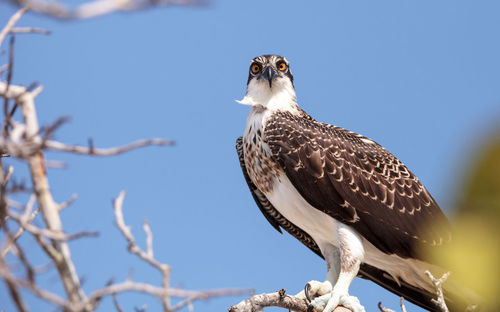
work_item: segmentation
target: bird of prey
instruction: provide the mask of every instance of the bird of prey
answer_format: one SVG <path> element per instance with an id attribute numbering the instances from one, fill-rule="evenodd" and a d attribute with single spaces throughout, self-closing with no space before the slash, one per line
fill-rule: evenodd
<path id="1" fill-rule="evenodd" d="M 245 97 L 239 103 L 251 106 L 243 136 L 237 139 L 236 146 L 242 171 L 253 197 L 264 216 L 277 231 L 285 230 L 326 261 L 328 272 L 325 282 L 310 281 L 298 296 L 305 297 L 310 301 L 309 308 L 317 311 L 332 312 L 338 304 L 357 312 L 365 311 L 357 298 L 349 295 L 348 289 L 355 275 L 366 278 L 428 310 L 438 311 L 431 299 L 435 297 L 434 287 L 424 272 L 428 270 L 437 275 L 446 272 L 422 251 L 426 248 L 439 248 L 451 240 L 451 225 L 431 195 L 414 174 L 395 156 L 371 139 L 336 126 L 316 121 L 298 106 L 290 65 L 286 58 L 278 55 L 262 55 L 251 60 Z M 449 305 L 462 307 L 464 303 L 452 296 L 454 285 L 445 290 Z"/>

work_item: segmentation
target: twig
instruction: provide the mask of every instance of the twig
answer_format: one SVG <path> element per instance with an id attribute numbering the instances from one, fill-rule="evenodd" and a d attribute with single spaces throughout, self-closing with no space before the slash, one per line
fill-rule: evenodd
<path id="1" fill-rule="evenodd" d="M 33 27 L 15 27 L 11 29 L 9 33 L 13 34 L 28 33 L 46 34 L 47 35 L 51 34 L 51 31 L 45 29 Z"/>
<path id="2" fill-rule="evenodd" d="M 188 298 L 194 298 L 191 300 L 208 299 L 214 297 L 240 295 L 248 293 L 248 290 L 232 289 L 223 289 L 203 291 L 192 291 L 174 288 L 165 289 L 160 287 L 157 287 L 147 283 L 132 282 L 130 279 L 121 283 L 113 284 L 97 290 L 90 294 L 87 300 L 74 307 L 78 312 L 80 308 L 87 305 L 91 305 L 95 307 L 94 304 L 106 296 L 131 291 L 144 293 L 152 295 L 160 299 L 165 297 Z"/>
<path id="3" fill-rule="evenodd" d="M 40 289 L 34 284 L 24 280 L 15 278 L 11 273 L 4 261 L 0 257 L 0 275 L 6 282 L 16 286 L 17 287 L 21 287 L 30 290 L 34 294 L 40 298 L 53 303 L 68 310 L 72 310 L 71 306 L 68 302 L 57 295 L 42 289 Z"/>
<path id="4" fill-rule="evenodd" d="M 123 312 L 123 310 L 119 304 L 117 299 L 117 295 L 116 294 L 112 294 L 113 303 L 115 307 L 118 312 Z"/>
<path id="5" fill-rule="evenodd" d="M 7 267 L 6 266 L 2 257 L 0 260 L 0 274 L 4 279 L 6 283 L 9 290 L 10 295 L 14 302 L 17 308 L 20 312 L 27 312 L 28 310 L 22 298 L 16 282 L 14 282 L 14 279 L 7 270 L 8 276 L 10 278 L 5 278 L 3 268 Z"/>
<path id="6" fill-rule="evenodd" d="M 435 291 L 437 295 L 437 299 L 432 299 L 431 301 L 443 312 L 449 312 L 448 308 L 446 304 L 442 288 L 442 284 L 446 281 L 450 274 L 450 272 L 443 274 L 441 278 L 437 279 L 432 275 L 430 271 L 425 271 L 425 273 L 431 281 L 435 289 Z"/>
<path id="7" fill-rule="evenodd" d="M 61 211 L 75 202 L 78 197 L 78 195 L 77 194 L 73 194 L 70 198 L 70 199 L 60 204 L 59 205 L 58 210 Z"/>
<path id="8" fill-rule="evenodd" d="M 169 289 L 170 266 L 167 264 L 159 263 L 153 256 L 152 239 L 152 234 L 146 220 L 144 223 L 144 230 L 147 236 L 147 251 L 146 253 L 138 247 L 130 230 L 130 227 L 125 224 L 122 210 L 125 191 L 122 191 L 114 202 L 113 206 L 115 215 L 116 223 L 122 234 L 128 242 L 128 250 L 160 271 L 162 275 L 162 286 L 165 291 Z M 167 294 L 162 298 L 163 308 L 165 312 L 169 311 L 170 305 L 170 300 Z"/>
<path id="9" fill-rule="evenodd" d="M 144 231 L 146 235 L 146 252 L 148 256 L 152 258 L 154 257 L 153 252 L 153 236 L 150 228 L 148 223 L 146 219 L 144 219 L 143 226 Z"/>
<path id="10" fill-rule="evenodd" d="M 55 141 L 49 140 L 45 142 L 45 147 L 52 150 L 67 152 L 78 154 L 90 155 L 103 156 L 108 156 L 121 154 L 129 151 L 133 149 L 139 148 L 152 145 L 169 146 L 174 144 L 174 142 L 169 140 L 159 139 L 149 139 L 147 140 L 140 140 L 123 146 L 110 148 L 98 148 L 79 146 L 74 146 L 66 145 L 62 143 Z"/>
<path id="11" fill-rule="evenodd" d="M 7 93 L 11 84 L 12 77 L 13 75 L 14 53 L 14 47 L 15 37 L 11 36 L 9 43 L 9 59 L 8 63 L 7 72 L 6 90 L 5 92 Z M 7 136 L 7 131 L 10 124 L 11 123 L 8 109 L 9 103 L 9 99 L 8 97 L 4 97 L 4 104 L 3 106 L 5 119 L 4 120 L 4 128 L 2 133 L 2 137 L 5 139 Z"/>
<path id="12" fill-rule="evenodd" d="M 29 9 L 28 7 L 24 7 L 20 9 L 13 15 L 11 17 L 4 28 L 0 31 L 0 48 L 4 39 L 14 26 L 17 23 L 24 13 L 26 13 Z"/>
<path id="13" fill-rule="evenodd" d="M 66 234 L 60 231 L 45 229 L 40 228 L 30 223 L 30 221 L 25 217 L 20 216 L 14 213 L 10 212 L 9 217 L 17 221 L 20 225 L 23 228 L 27 231 L 35 235 L 41 235 L 50 239 L 58 241 L 68 241 L 77 239 L 83 237 L 93 237 L 98 236 L 98 233 L 96 232 L 83 231 L 71 234 Z"/>
<path id="14" fill-rule="evenodd" d="M 381 302 L 379 302 L 378 305 L 379 310 L 382 312 L 395 312 L 394 310 L 387 308 L 383 307 Z M 400 303 L 401 311 L 403 312 L 407 312 L 406 308 L 404 304 L 404 298 L 402 297 L 400 297 Z"/>
<path id="15" fill-rule="evenodd" d="M 13 239 L 2 252 L 2 257 L 5 258 L 12 247 L 12 244 L 17 241 L 20 236 L 24 233 L 25 227 L 21 226 L 13 237 Z M 29 217 L 25 222 L 27 223 L 31 223 L 34 218 L 35 218 L 39 211 L 39 210 L 38 206 L 35 211 L 33 211 Z M 34 201 L 34 196 L 32 196 L 29 201 L 27 205 L 33 205 Z"/>
<path id="16" fill-rule="evenodd" d="M 381 302 L 378 302 L 378 307 L 381 312 L 397 312 L 393 310 L 392 309 L 383 307 Z"/>

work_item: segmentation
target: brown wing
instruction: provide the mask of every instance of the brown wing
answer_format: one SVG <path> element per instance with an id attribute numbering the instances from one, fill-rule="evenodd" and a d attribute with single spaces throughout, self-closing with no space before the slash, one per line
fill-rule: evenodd
<path id="1" fill-rule="evenodd" d="M 242 137 L 239 137 L 236 142 L 236 148 L 241 168 L 246 181 L 253 197 L 257 205 L 270 224 L 278 231 L 282 233 L 280 227 L 284 229 L 293 236 L 318 255 L 322 257 L 320 250 L 314 240 L 306 233 L 283 217 L 268 200 L 266 196 L 259 190 L 251 180 L 247 172 L 244 160 L 244 155 Z"/>
<path id="2" fill-rule="evenodd" d="M 241 168 L 246 181 L 253 197 L 257 205 L 265 217 L 273 227 L 281 233 L 280 227 L 284 229 L 289 233 L 322 258 L 323 258 L 319 248 L 313 239 L 306 233 L 283 217 L 268 200 L 266 196 L 261 192 L 257 188 L 250 179 L 247 172 L 244 160 L 242 137 L 239 137 L 236 142 L 236 148 Z M 430 311 L 438 311 L 431 301 L 434 295 L 410 285 L 404 281 L 396 282 L 384 271 L 363 263 L 360 268 L 358 276 L 372 281 L 392 292 L 400 296 L 404 296 L 408 300 Z"/>
<path id="3" fill-rule="evenodd" d="M 269 145 L 275 158 L 298 191 L 311 205 L 340 221 L 351 226 L 380 250 L 386 253 L 425 260 L 420 248 L 427 246 L 437 246 L 450 239 L 451 226 L 437 204 L 419 180 L 394 156 L 378 144 L 364 137 L 338 127 L 318 122 L 306 115 L 302 117 L 295 116 L 289 113 L 280 112 L 272 115 L 266 123 L 264 138 Z"/>

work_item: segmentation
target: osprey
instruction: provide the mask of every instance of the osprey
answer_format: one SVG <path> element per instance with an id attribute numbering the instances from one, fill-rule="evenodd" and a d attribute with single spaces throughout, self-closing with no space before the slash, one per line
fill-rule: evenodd
<path id="1" fill-rule="evenodd" d="M 427 269 L 434 274 L 446 273 L 422 251 L 426 248 L 438 248 L 451 240 L 451 225 L 431 195 L 414 174 L 397 158 L 371 139 L 333 125 L 318 122 L 298 107 L 291 70 L 286 58 L 276 55 L 262 55 L 251 60 L 245 97 L 239 103 L 251 106 L 243 136 L 237 139 L 236 146 L 242 171 L 253 197 L 264 216 L 277 231 L 285 230 L 326 261 L 328 272 L 325 282 L 310 281 L 298 296 L 308 299 L 310 310 L 332 312 L 339 304 L 356 312 L 365 311 L 356 297 L 349 295 L 348 289 L 355 275 L 366 278 L 428 310 L 438 311 L 431 301 L 435 296 L 433 285 L 424 273 Z M 452 282 L 446 291 L 448 304 L 462 307 L 466 304 L 453 296 L 455 286 Z"/>

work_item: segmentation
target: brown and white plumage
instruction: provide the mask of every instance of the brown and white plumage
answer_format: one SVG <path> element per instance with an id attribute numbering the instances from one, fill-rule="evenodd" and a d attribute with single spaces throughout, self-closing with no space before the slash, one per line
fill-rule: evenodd
<path id="1" fill-rule="evenodd" d="M 312 303 L 314 308 L 332 311 L 338 303 L 351 307 L 355 312 L 364 310 L 355 297 L 349 296 L 348 291 L 349 284 L 356 275 L 367 278 L 421 306 L 430 310 L 435 309 L 430 300 L 433 296 L 433 287 L 424 274 L 425 269 L 437 272 L 444 271 L 436 264 L 432 264 L 422 251 L 427 247 L 436 248 L 449 242 L 451 237 L 451 226 L 435 201 L 419 180 L 393 155 L 377 143 L 365 137 L 338 127 L 316 121 L 297 106 L 293 84 L 293 79 L 287 59 L 276 55 L 265 55 L 252 60 L 246 95 L 240 103 L 250 105 L 251 109 L 243 137 L 237 140 L 237 150 L 243 173 L 254 198 L 261 211 L 274 228 L 281 232 L 280 226 L 317 254 L 325 258 L 328 268 L 326 293 L 319 293 Z"/>

